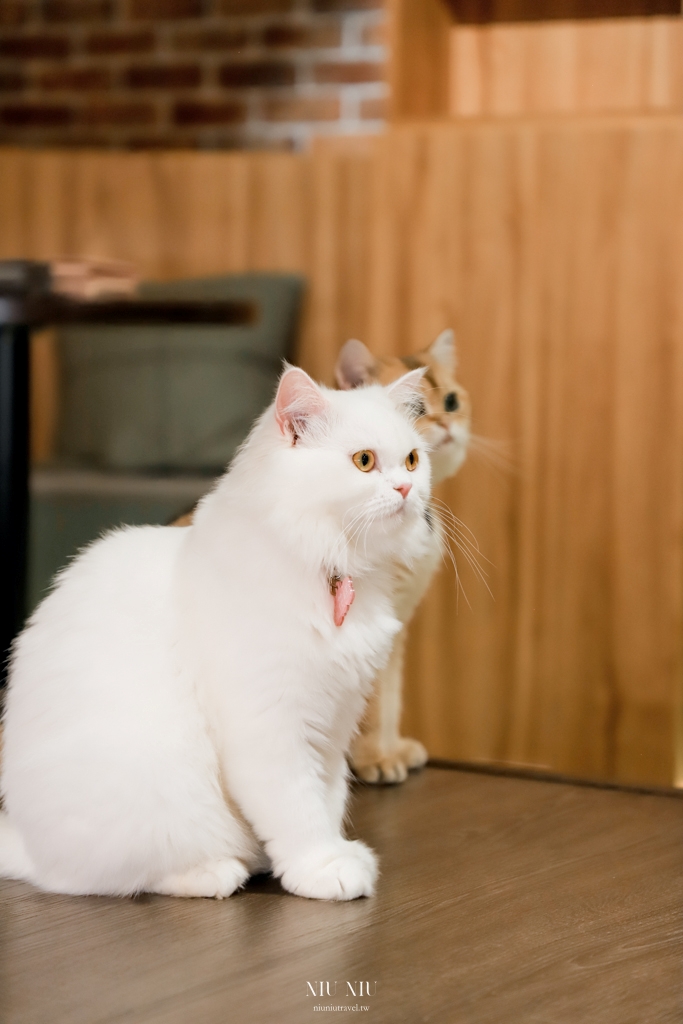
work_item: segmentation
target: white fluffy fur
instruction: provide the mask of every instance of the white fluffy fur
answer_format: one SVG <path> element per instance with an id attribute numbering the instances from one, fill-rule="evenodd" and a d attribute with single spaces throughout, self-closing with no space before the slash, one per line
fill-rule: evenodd
<path id="1" fill-rule="evenodd" d="M 6 708 L 3 789 L 6 813 L 0 817 L 0 874 L 27 879 L 45 889 L 67 893 L 129 894 L 144 890 L 186 896 L 227 896 L 255 872 L 270 866 L 288 891 L 317 899 L 348 899 L 372 893 L 377 871 L 375 856 L 363 843 L 345 840 L 342 825 L 347 791 L 346 754 L 375 674 L 386 660 L 399 625 L 391 601 L 397 573 L 422 556 L 431 536 L 424 516 L 431 472 L 423 441 L 399 406 L 407 389 L 374 387 L 343 393 L 319 389 L 300 371 L 291 369 L 282 378 L 277 402 L 263 414 L 230 470 L 201 504 L 191 528 L 140 527 L 117 530 L 86 549 L 60 576 L 53 592 L 40 605 L 16 644 Z M 341 628 L 334 626 L 329 574 L 351 575 L 357 596 Z M 375 471 L 360 473 L 350 456 L 368 448 L 378 457 Z M 417 470 L 408 473 L 404 459 L 413 448 L 422 456 Z M 395 488 L 406 482 L 414 485 L 406 499 Z"/>

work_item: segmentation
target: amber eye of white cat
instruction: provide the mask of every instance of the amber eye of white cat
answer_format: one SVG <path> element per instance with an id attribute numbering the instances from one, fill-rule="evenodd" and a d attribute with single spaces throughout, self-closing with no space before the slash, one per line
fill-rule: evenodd
<path id="1" fill-rule="evenodd" d="M 368 472 L 373 469 L 375 462 L 375 457 L 372 451 L 366 450 L 355 453 L 352 457 L 354 464 L 363 472 Z"/>
<path id="2" fill-rule="evenodd" d="M 418 465 L 419 459 L 417 450 L 412 450 L 407 457 L 405 462 L 406 468 L 410 471 L 414 471 Z"/>

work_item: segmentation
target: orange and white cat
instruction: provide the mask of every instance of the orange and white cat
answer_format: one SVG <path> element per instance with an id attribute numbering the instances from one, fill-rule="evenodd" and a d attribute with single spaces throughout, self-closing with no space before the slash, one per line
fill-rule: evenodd
<path id="1" fill-rule="evenodd" d="M 416 424 L 429 446 L 433 485 L 456 474 L 465 459 L 470 440 L 470 401 L 467 393 L 456 379 L 456 352 L 453 332 L 445 329 L 428 348 L 408 357 L 375 357 L 359 340 L 351 340 L 341 349 L 335 372 L 338 387 L 348 389 L 372 383 L 388 384 L 398 379 L 409 370 L 426 367 L 422 382 L 424 409 Z M 426 592 L 440 562 L 444 541 L 438 519 L 430 516 L 433 535 L 427 553 L 401 575 L 395 595 L 395 612 L 403 627 L 395 639 L 389 661 L 376 678 L 361 727 L 351 747 L 350 760 L 355 773 L 367 783 L 395 783 L 404 781 L 409 770 L 423 767 L 429 755 L 421 742 L 400 735 L 404 655 L 407 627 L 418 605 Z"/>

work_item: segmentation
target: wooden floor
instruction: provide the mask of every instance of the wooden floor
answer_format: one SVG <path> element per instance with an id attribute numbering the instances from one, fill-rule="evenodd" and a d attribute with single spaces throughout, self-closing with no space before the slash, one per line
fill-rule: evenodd
<path id="1" fill-rule="evenodd" d="M 354 830 L 381 853 L 382 871 L 377 897 L 345 904 L 325 904 L 289 896 L 271 879 L 254 880 L 244 892 L 224 902 L 148 897 L 133 900 L 52 897 L 16 883 L 0 882 L 0 1020 L 5 1024 L 297 1024 L 320 1019 L 320 1006 L 355 1006 L 376 1024 L 679 1024 L 683 1019 L 683 801 L 677 798 L 429 768 L 399 788 L 357 790 L 352 805 Z M 346 983 L 369 983 L 371 995 L 355 999 Z M 321 982 L 337 986 L 334 998 L 315 998 Z"/>

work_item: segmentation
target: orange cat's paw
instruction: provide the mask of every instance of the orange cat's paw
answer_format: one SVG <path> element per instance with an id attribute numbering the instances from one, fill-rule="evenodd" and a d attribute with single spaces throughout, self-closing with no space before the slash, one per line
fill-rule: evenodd
<path id="1" fill-rule="evenodd" d="M 360 736 L 355 744 L 351 757 L 351 765 L 355 774 L 364 782 L 375 784 L 396 784 L 406 780 L 409 770 L 422 768 L 428 760 L 428 754 L 425 748 L 419 741 L 408 738 L 399 738 L 394 748 L 390 752 L 380 751 L 368 736 Z"/>

